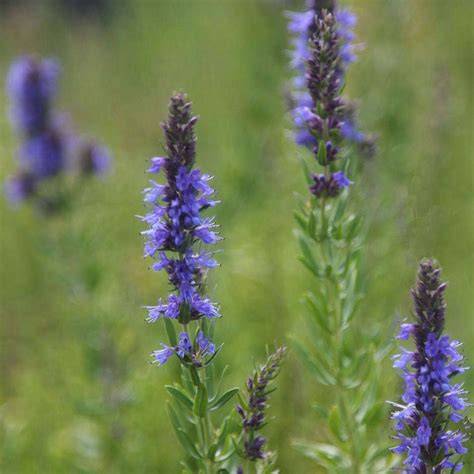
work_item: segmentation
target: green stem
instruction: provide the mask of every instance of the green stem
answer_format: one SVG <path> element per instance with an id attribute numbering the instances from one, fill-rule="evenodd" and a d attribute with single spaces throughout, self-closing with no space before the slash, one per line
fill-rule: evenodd
<path id="1" fill-rule="evenodd" d="M 333 344 L 333 354 L 336 370 L 335 376 L 336 380 L 337 398 L 342 420 L 346 426 L 346 431 L 348 435 L 351 454 L 351 469 L 354 474 L 359 474 L 360 470 L 357 448 L 357 443 L 355 431 L 356 427 L 353 422 L 353 415 L 349 411 L 346 401 L 344 382 L 342 377 L 343 359 L 344 335 L 342 316 L 341 289 L 339 282 L 331 278 L 328 282 L 326 276 L 326 283 L 328 287 L 328 297 L 333 301 L 331 306 L 334 311 L 334 333 L 331 339 Z M 331 263 L 330 249 L 321 244 L 321 254 L 326 268 Z M 325 218 L 325 204 L 324 199 L 321 199 L 321 219 L 324 226 Z M 323 237 L 328 240 L 329 247 L 333 244 L 328 234 Z"/>
<path id="2" fill-rule="evenodd" d="M 198 424 L 202 433 L 203 443 L 202 448 L 206 458 L 204 462 L 205 464 L 205 472 L 211 474 L 213 471 L 214 462 L 208 458 L 209 449 L 212 443 L 211 436 L 212 431 L 212 427 L 210 417 L 208 411 L 205 417 L 201 418 L 200 416 L 198 419 Z M 203 369 L 199 374 L 200 381 L 202 384 L 206 384 L 206 375 Z"/>

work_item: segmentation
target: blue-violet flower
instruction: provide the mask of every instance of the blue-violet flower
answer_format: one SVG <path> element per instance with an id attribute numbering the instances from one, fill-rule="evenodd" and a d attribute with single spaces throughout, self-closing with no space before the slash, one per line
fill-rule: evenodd
<path id="1" fill-rule="evenodd" d="M 213 253 L 202 250 L 203 244 L 216 244 L 220 239 L 216 231 L 217 227 L 212 217 L 203 217 L 203 212 L 218 202 L 212 199 L 214 191 L 209 185 L 211 177 L 194 168 L 196 139 L 194 129 L 198 117 L 191 115 L 191 105 L 185 94 L 176 94 L 171 98 L 168 121 L 161 124 L 166 138 L 166 156 L 152 158 L 148 172 L 152 174 L 164 173 L 167 184 L 160 184 L 153 180 L 145 191 L 144 200 L 150 211 L 141 219 L 150 227 L 141 233 L 145 236 L 145 257 L 152 257 L 155 261 L 152 268 L 156 271 L 166 270 L 172 290 L 166 302 L 160 298 L 155 306 L 147 306 L 149 323 L 156 321 L 162 317 L 175 319 L 184 326 L 185 331 L 181 332 L 177 346 L 173 348 L 164 347 L 162 351 L 157 351 L 152 355 L 160 365 L 168 359 L 173 351 L 182 359 L 200 367 L 204 356 L 214 353 L 215 347 L 200 330 L 194 344 L 186 331 L 187 323 L 204 318 L 214 318 L 219 316 L 218 306 L 207 297 L 203 296 L 206 271 L 217 266 Z"/>
<path id="2" fill-rule="evenodd" d="M 420 265 L 416 287 L 411 290 L 414 303 L 415 323 L 402 323 L 398 339 L 406 340 L 413 336 L 415 351 L 402 349 L 402 353 L 394 357 L 394 367 L 401 371 L 405 386 L 405 390 L 402 396 L 403 404 L 392 404 L 397 408 L 392 415 L 397 433 L 394 437 L 400 443 L 392 451 L 405 455 L 404 463 L 407 473 L 420 474 L 450 472 L 457 472 L 463 467 L 460 458 L 467 451 L 463 444 L 466 438 L 461 428 L 450 428 L 450 424 L 456 425 L 464 419 L 463 410 L 468 406 L 463 385 L 452 380 L 456 375 L 464 372 L 463 356 L 457 351 L 461 344 L 443 334 L 445 319 L 445 308 L 444 294 L 447 284 L 440 281 L 440 270 L 432 260 L 425 260 Z"/>
<path id="3" fill-rule="evenodd" d="M 335 169 L 335 162 L 340 156 L 340 148 L 342 140 L 356 143 L 360 148 L 369 151 L 374 147 L 369 145 L 370 139 L 356 128 L 354 105 L 341 96 L 347 67 L 355 60 L 353 41 L 354 35 L 352 30 L 356 22 L 356 16 L 349 11 L 338 8 L 334 0 L 313 0 L 308 3 L 308 11 L 301 13 L 288 13 L 289 19 L 288 29 L 292 36 L 291 65 L 295 73 L 291 98 L 291 113 L 294 124 L 294 139 L 297 144 L 308 148 L 312 151 L 320 164 L 325 167 L 325 173 L 312 176 L 314 183 L 309 190 L 317 197 L 335 197 L 351 183 L 342 170 Z"/>

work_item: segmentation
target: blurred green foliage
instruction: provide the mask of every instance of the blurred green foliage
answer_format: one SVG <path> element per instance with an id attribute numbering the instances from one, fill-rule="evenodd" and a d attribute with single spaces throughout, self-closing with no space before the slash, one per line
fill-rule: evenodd
<path id="1" fill-rule="evenodd" d="M 284 10 L 302 8 L 302 3 L 279 0 L 116 0 L 110 18 L 64 13 L 57 2 L 7 2 L 1 13 L 0 69 L 2 78 L 15 55 L 31 52 L 59 58 L 63 69 L 58 107 L 69 112 L 78 128 L 99 137 L 110 146 L 115 157 L 114 171 L 106 180 L 88 183 L 70 213 L 45 221 L 25 208 L 15 211 L 0 201 L 0 472 L 10 473 L 131 473 L 177 473 L 180 452 L 165 411 L 165 386 L 175 375 L 173 364 L 159 370 L 149 365 L 148 355 L 163 337 L 163 327 L 145 324 L 142 305 L 151 304 L 168 290 L 165 279 L 148 271 L 142 256 L 141 224 L 133 216 L 142 211 L 141 191 L 146 184 L 145 160 L 161 152 L 162 135 L 158 122 L 165 118 L 168 98 L 175 89 L 188 91 L 201 118 L 197 128 L 199 167 L 213 175 L 222 201 L 216 212 L 224 237 L 221 267 L 213 272 L 210 286 L 225 315 L 218 325 L 216 338 L 226 343 L 221 359 L 232 366 L 226 383 L 242 386 L 255 361 L 265 354 L 265 346 L 303 330 L 301 296 L 311 280 L 297 261 L 297 247 L 292 236 L 295 191 L 306 192 L 297 157 L 299 152 L 287 134 L 291 125 L 285 111 L 284 88 L 288 78 Z M 354 205 L 368 217 L 367 249 L 370 284 L 362 318 L 380 324 L 390 337 L 400 319 L 410 313 L 409 293 L 420 257 L 436 255 L 450 284 L 447 294 L 449 334 L 463 341 L 471 365 L 474 360 L 473 289 L 472 46 L 473 2 L 434 0 L 359 0 L 351 5 L 359 16 L 358 37 L 366 45 L 349 74 L 347 93 L 360 99 L 362 128 L 379 134 L 378 156 L 367 164 L 353 189 Z M 315 472 L 315 467 L 289 446 L 294 437 L 324 440 L 325 432 L 310 405 L 320 388 L 315 386 L 294 356 L 290 355 L 271 409 L 278 419 L 267 428 L 272 447 L 278 449 L 281 472 Z M 16 140 L 6 118 L 7 99 L 2 86 L 0 93 L 0 172 L 2 179 L 13 172 Z M 388 367 L 384 379 L 394 399 L 400 393 L 396 377 Z M 468 389 L 474 389 L 473 370 L 465 376 Z"/>

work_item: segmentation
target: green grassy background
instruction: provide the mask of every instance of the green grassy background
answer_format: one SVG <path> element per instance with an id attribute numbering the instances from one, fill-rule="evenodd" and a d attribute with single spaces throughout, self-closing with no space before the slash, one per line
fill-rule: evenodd
<path id="1" fill-rule="evenodd" d="M 226 344 L 219 363 L 231 365 L 227 383 L 241 385 L 254 364 L 265 354 L 265 345 L 283 341 L 302 330 L 300 295 L 312 282 L 296 260 L 297 250 L 292 234 L 295 192 L 306 192 L 297 159 L 300 152 L 287 136 L 291 125 L 285 111 L 284 90 L 288 77 L 284 9 L 302 8 L 302 3 L 273 0 L 117 0 L 110 2 L 115 13 L 106 22 L 63 15 L 56 0 L 25 3 L 0 11 L 0 70 L 2 79 L 15 55 L 32 52 L 60 59 L 63 69 L 58 107 L 69 112 L 77 129 L 101 138 L 113 150 L 114 172 L 104 180 L 86 183 L 71 213 L 45 221 L 26 208 L 14 211 L 0 199 L 0 473 L 175 473 L 181 453 L 164 412 L 164 387 L 176 374 L 172 363 L 158 370 L 150 365 L 148 355 L 163 338 L 162 326 L 145 324 L 142 307 L 167 292 L 166 279 L 147 270 L 148 263 L 142 259 L 141 224 L 133 215 L 140 213 L 146 159 L 161 153 L 162 134 L 158 123 L 165 118 L 168 99 L 173 90 L 187 90 L 201 119 L 197 127 L 199 165 L 212 175 L 222 203 L 215 212 L 224 237 L 220 268 L 212 272 L 210 290 L 222 307 L 223 318 L 218 325 L 217 338 Z M 365 46 L 349 74 L 347 93 L 360 100 L 362 128 L 379 134 L 378 156 L 366 165 L 353 190 L 355 207 L 368 217 L 367 255 L 370 285 L 359 323 L 376 322 L 392 334 L 399 319 L 410 313 L 409 293 L 420 257 L 437 256 L 449 281 L 447 331 L 463 341 L 471 366 L 474 359 L 473 285 L 472 34 L 473 4 L 467 0 L 359 0 L 349 5 L 359 14 L 358 37 Z M 313 400 L 332 396 L 314 383 L 292 354 L 279 383 L 271 411 L 277 418 L 267 429 L 273 447 L 278 449 L 282 473 L 320 472 L 290 447 L 294 438 L 324 439 L 324 429 L 310 406 Z M 0 93 L 0 172 L 2 179 L 13 172 L 16 142 L 6 117 L 7 100 L 2 86 Z M 389 368 L 383 381 L 391 398 L 397 398 L 400 387 Z M 474 388 L 473 370 L 466 377 L 467 388 Z"/>

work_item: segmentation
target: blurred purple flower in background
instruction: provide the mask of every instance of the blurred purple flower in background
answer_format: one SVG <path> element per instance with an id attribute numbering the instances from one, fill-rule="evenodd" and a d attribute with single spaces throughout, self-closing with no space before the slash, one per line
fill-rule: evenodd
<path id="1" fill-rule="evenodd" d="M 66 157 L 66 144 L 63 136 L 59 130 L 47 129 L 44 132 L 33 137 L 23 143 L 19 151 L 19 161 L 22 168 L 29 171 L 38 180 L 56 175 L 61 172 L 65 165 Z"/>
<path id="2" fill-rule="evenodd" d="M 71 171 L 84 176 L 102 174 L 109 169 L 111 157 L 107 149 L 91 141 L 84 141 L 66 127 L 66 122 L 54 108 L 54 100 L 57 94 L 59 73 L 60 69 L 57 62 L 51 59 L 41 59 L 30 56 L 25 56 L 17 59 L 11 66 L 7 79 L 7 90 L 10 100 L 10 119 L 21 140 L 18 155 L 19 170 L 17 175 L 8 179 L 5 188 L 6 195 L 11 203 L 18 204 L 30 198 L 35 198 L 39 208 L 49 212 L 59 209 L 61 198 L 41 195 L 41 183 L 66 171 Z M 79 146 L 73 145 L 80 142 Z M 42 205 L 47 202 L 47 206 Z"/>
<path id="3" fill-rule="evenodd" d="M 92 140 L 80 140 L 79 149 L 77 153 L 78 161 L 78 166 L 82 174 L 86 176 L 89 175 L 103 175 L 109 171 L 111 164 L 112 158 L 108 149 Z"/>
<path id="4" fill-rule="evenodd" d="M 348 10 L 339 9 L 335 1 L 314 0 L 307 3 L 309 11 L 298 13 L 288 12 L 288 30 L 292 36 L 291 65 L 294 72 L 293 82 L 293 90 L 291 94 L 291 113 L 294 124 L 294 140 L 298 145 L 307 147 L 317 155 L 319 148 L 319 142 L 324 140 L 326 148 L 330 142 L 338 142 L 342 138 L 359 146 L 363 150 L 370 150 L 374 147 L 365 146 L 370 140 L 365 134 L 357 129 L 354 106 L 341 96 L 347 67 L 356 60 L 353 43 L 354 37 L 353 29 L 356 23 L 356 16 Z M 317 196 L 337 196 L 337 188 L 329 182 L 331 178 L 315 178 L 318 190 L 322 182 L 324 191 L 317 191 Z M 338 148 L 333 145 L 331 161 L 336 161 Z M 351 183 L 345 180 L 341 189 Z M 340 183 L 335 175 L 335 184 Z M 324 167 L 328 163 L 321 163 Z"/>
<path id="5" fill-rule="evenodd" d="M 21 134 L 28 137 L 34 136 L 47 130 L 50 124 L 52 103 L 57 92 L 57 81 L 59 74 L 59 67 L 56 61 L 50 59 L 40 60 L 29 57 L 21 57 L 12 64 L 7 80 L 7 89 L 11 102 L 10 114 L 12 122 Z"/>

